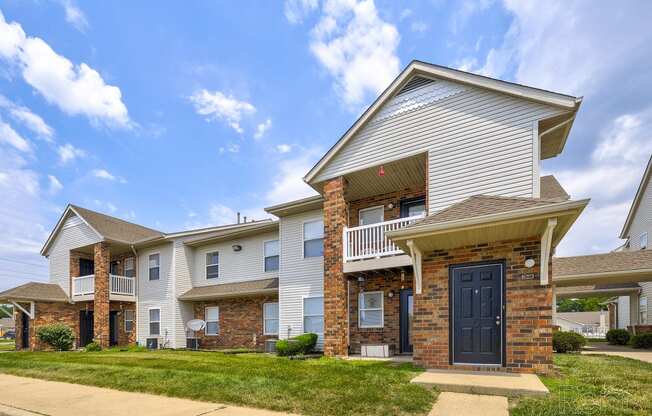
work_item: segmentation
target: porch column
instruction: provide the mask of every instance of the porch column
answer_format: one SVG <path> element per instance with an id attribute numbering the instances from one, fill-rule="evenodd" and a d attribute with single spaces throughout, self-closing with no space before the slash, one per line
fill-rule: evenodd
<path id="1" fill-rule="evenodd" d="M 347 336 L 348 328 L 347 286 L 343 271 L 343 231 L 348 222 L 346 203 L 344 197 L 346 186 L 346 181 L 342 176 L 327 182 L 324 186 L 324 206 L 323 210 L 324 220 L 324 353 L 328 356 L 343 356 L 348 354 Z"/>
<path id="2" fill-rule="evenodd" d="M 94 303 L 94 340 L 104 348 L 109 346 L 109 312 L 110 308 L 109 291 L 109 270 L 110 252 L 108 243 L 104 242 L 99 242 L 94 245 L 94 269 L 95 280 Z"/>

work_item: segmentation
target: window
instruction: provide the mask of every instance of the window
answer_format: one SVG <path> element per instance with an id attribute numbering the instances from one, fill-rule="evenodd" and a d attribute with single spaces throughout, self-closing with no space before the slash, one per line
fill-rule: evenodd
<path id="1" fill-rule="evenodd" d="M 323 228 L 323 220 L 317 220 L 304 223 L 303 235 L 304 241 L 304 258 L 311 257 L 318 257 L 323 256 L 323 237 L 324 233 Z"/>
<path id="2" fill-rule="evenodd" d="M 152 335 L 160 335 L 160 309 L 156 308 L 157 309 L 149 309 L 149 334 Z"/>
<path id="3" fill-rule="evenodd" d="M 303 307 L 303 327 L 304 333 L 310 333 L 323 334 L 324 323 L 323 308 L 323 297 L 312 297 L 308 298 L 304 298 Z"/>
<path id="4" fill-rule="evenodd" d="M 372 224 L 379 223 L 384 221 L 384 206 L 378 206 L 359 210 L 359 226 Z"/>
<path id="5" fill-rule="evenodd" d="M 383 291 L 378 291 L 376 292 L 364 292 L 359 294 L 359 328 L 381 328 L 384 326 L 383 295 Z"/>
<path id="6" fill-rule="evenodd" d="M 206 324 L 205 329 L 205 335 L 218 335 L 219 331 L 219 307 L 205 307 L 205 320 Z"/>
<path id="7" fill-rule="evenodd" d="M 109 273 L 113 275 L 117 275 L 118 273 L 118 265 L 119 265 L 118 261 L 111 261 L 109 265 Z"/>
<path id="8" fill-rule="evenodd" d="M 264 332 L 264 335 L 278 335 L 279 321 L 278 313 L 279 313 L 278 307 L 278 303 L 265 303 L 263 306 Z"/>
<path id="9" fill-rule="evenodd" d="M 646 249 L 648 245 L 648 233 L 646 232 L 640 235 L 640 249 Z"/>
<path id="10" fill-rule="evenodd" d="M 155 280 L 159 280 L 160 276 L 160 256 L 157 252 L 156 254 L 153 254 L 149 255 L 149 280 L 151 281 Z"/>
<path id="11" fill-rule="evenodd" d="M 126 258 L 124 261 L 124 276 L 129 277 L 135 277 L 135 259 L 133 258 Z"/>
<path id="12" fill-rule="evenodd" d="M 135 311 L 131 310 L 125 310 L 124 313 L 124 318 L 125 332 L 129 332 L 133 331 L 134 325 L 135 315 Z"/>
<path id="13" fill-rule="evenodd" d="M 405 218 L 425 214 L 426 210 L 425 202 L 425 198 L 416 198 L 418 199 L 413 199 L 401 201 L 400 212 L 401 218 Z"/>
<path id="14" fill-rule="evenodd" d="M 640 297 L 639 300 L 639 324 L 642 325 L 646 325 L 648 324 L 647 313 L 647 297 Z"/>
<path id="15" fill-rule="evenodd" d="M 93 275 L 94 273 L 94 261 L 89 259 L 81 259 L 80 257 L 79 262 L 79 272 L 80 276 L 84 276 Z"/>
<path id="16" fill-rule="evenodd" d="M 213 279 L 219 277 L 219 252 L 211 252 L 206 254 L 206 279 Z"/>
<path id="17" fill-rule="evenodd" d="M 274 240 L 272 241 L 268 241 L 264 243 L 264 268 L 265 272 L 276 271 L 279 269 L 279 240 Z"/>

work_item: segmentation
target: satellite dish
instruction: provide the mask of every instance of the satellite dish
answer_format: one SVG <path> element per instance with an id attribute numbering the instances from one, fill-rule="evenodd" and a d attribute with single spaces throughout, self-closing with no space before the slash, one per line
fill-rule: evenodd
<path id="1" fill-rule="evenodd" d="M 186 325 L 190 330 L 195 331 L 200 331 L 205 328 L 206 322 L 200 319 L 194 319 L 189 321 L 188 321 Z"/>

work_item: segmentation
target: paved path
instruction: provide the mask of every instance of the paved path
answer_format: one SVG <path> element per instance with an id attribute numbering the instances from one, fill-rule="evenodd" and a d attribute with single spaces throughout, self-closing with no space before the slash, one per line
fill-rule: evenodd
<path id="1" fill-rule="evenodd" d="M 428 416 L 508 416 L 508 401 L 506 397 L 445 392 L 441 392 L 434 406 Z"/>
<path id="2" fill-rule="evenodd" d="M 652 363 L 652 351 L 632 348 L 623 346 L 615 346 L 602 342 L 600 343 L 590 343 L 582 353 L 583 354 L 600 354 L 624 357 Z"/>
<path id="3" fill-rule="evenodd" d="M 147 394 L 125 392 L 109 389 L 27 378 L 0 374 L 0 416 L 31 416 L 35 415 L 44 416 L 117 416 L 121 415 L 138 416 L 279 416 L 286 414 L 271 411 L 166 397 Z"/>
<path id="4" fill-rule="evenodd" d="M 535 396 L 545 395 L 550 392 L 535 374 L 528 374 L 493 372 L 438 370 L 428 370 L 421 373 L 412 379 L 411 383 L 418 384 L 430 388 L 437 388 L 439 391 L 470 394 L 504 396 L 513 397 L 530 395 Z"/>

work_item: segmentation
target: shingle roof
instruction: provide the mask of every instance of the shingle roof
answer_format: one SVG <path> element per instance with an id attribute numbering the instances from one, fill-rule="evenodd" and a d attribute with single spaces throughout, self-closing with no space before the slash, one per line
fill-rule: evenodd
<path id="1" fill-rule="evenodd" d="M 0 300 L 5 300 L 10 299 L 12 300 L 62 302 L 67 302 L 69 299 L 63 290 L 59 285 L 55 284 L 32 282 L 30 282 L 25 284 L 5 291 L 0 293 Z"/>
<path id="2" fill-rule="evenodd" d="M 242 296 L 268 293 L 278 291 L 278 278 L 269 278 L 260 280 L 222 284 L 192 288 L 192 289 L 179 296 L 179 300 L 185 301 L 196 300 L 203 300 L 217 298 Z"/>
<path id="3" fill-rule="evenodd" d="M 133 243 L 140 240 L 162 236 L 162 232 L 100 213 L 74 205 L 69 206 L 82 217 L 86 222 L 106 239 Z"/>
<path id="4" fill-rule="evenodd" d="M 566 201 L 570 199 L 570 195 L 566 192 L 557 180 L 553 175 L 549 175 L 540 177 L 540 195 L 542 199 L 553 200 L 561 202 L 562 201 Z"/>
<path id="5" fill-rule="evenodd" d="M 552 265 L 552 272 L 553 278 L 588 274 L 605 273 L 625 271 L 646 270 L 652 270 L 652 250 L 640 250 L 636 251 L 631 251 L 613 252 L 602 254 L 568 257 L 563 257 L 553 258 Z"/>

